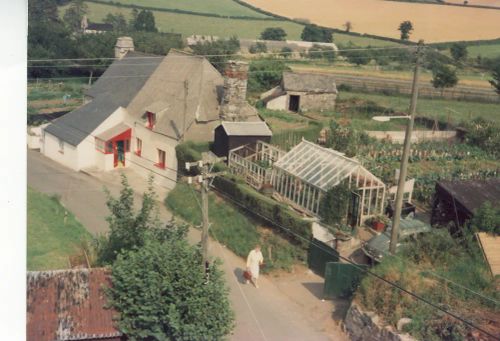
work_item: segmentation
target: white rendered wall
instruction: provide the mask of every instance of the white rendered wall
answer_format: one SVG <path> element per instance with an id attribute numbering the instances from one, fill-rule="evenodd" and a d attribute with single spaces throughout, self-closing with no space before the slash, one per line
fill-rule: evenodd
<path id="1" fill-rule="evenodd" d="M 59 143 L 59 139 L 45 131 L 44 145 L 43 146 L 42 153 L 49 158 L 65 166 L 77 171 L 79 170 L 78 165 L 78 159 L 77 148 L 65 142 L 64 143 L 64 149 L 63 153 L 60 152 Z"/>
<path id="2" fill-rule="evenodd" d="M 287 95 L 282 95 L 267 102 L 266 107 L 267 109 L 274 110 L 288 110 L 287 103 Z"/>

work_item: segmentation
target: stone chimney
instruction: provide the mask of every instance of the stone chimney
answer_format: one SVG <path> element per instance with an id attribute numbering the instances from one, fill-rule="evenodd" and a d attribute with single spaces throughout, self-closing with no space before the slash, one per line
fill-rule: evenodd
<path id="1" fill-rule="evenodd" d="M 246 99 L 248 72 L 249 67 L 247 62 L 229 61 L 224 74 L 224 89 L 221 106 L 221 119 L 228 121 L 237 121 L 244 120 L 243 116 L 243 111 L 247 104 Z"/>
<path id="2" fill-rule="evenodd" d="M 134 51 L 134 46 L 133 39 L 130 37 L 119 37 L 117 40 L 115 47 L 115 58 L 121 59 L 126 55 L 128 51 Z"/>

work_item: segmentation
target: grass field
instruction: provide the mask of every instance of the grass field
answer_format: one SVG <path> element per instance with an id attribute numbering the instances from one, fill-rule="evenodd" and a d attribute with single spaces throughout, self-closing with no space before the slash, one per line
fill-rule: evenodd
<path id="1" fill-rule="evenodd" d="M 449 114 L 451 123 L 459 124 L 462 121 L 477 117 L 481 117 L 498 122 L 500 122 L 499 108 L 498 104 L 482 103 L 475 102 L 450 100 L 432 99 L 419 99 L 417 106 L 417 114 L 431 118 L 437 118 L 446 122 Z M 410 98 L 405 96 L 389 96 L 374 94 L 357 93 L 344 91 L 339 93 L 339 98 L 342 99 L 356 98 L 373 101 L 382 106 L 392 108 L 397 111 L 407 111 L 409 107 Z"/>
<path id="2" fill-rule="evenodd" d="M 496 7 L 500 7 L 500 0 L 468 0 L 468 5 L 489 6 Z M 446 4 L 447 3 L 459 4 L 461 5 L 465 2 L 462 0 L 445 0 Z"/>
<path id="3" fill-rule="evenodd" d="M 90 235 L 81 224 L 77 221 L 72 213 L 68 212 L 66 219 L 64 223 L 65 209 L 58 200 L 28 188 L 27 211 L 27 266 L 28 270 L 47 270 L 68 268 L 68 257 L 77 251 L 77 245 L 83 240 L 90 239 Z"/>
<path id="4" fill-rule="evenodd" d="M 103 0 L 129 5 L 134 5 L 148 7 L 171 9 L 175 9 L 203 13 L 211 13 L 226 16 L 244 16 L 262 18 L 268 16 L 241 5 L 231 0 L 181 0 L 183 1 L 175 0 L 142 0 L 139 2 L 135 0 Z"/>
<path id="5" fill-rule="evenodd" d="M 371 0 L 295 0 L 292 5 L 289 0 L 244 0 L 250 4 L 267 11 L 291 18 L 303 18 L 324 26 L 342 29 L 342 25 L 348 20 L 353 24 L 353 32 L 368 33 L 386 37 L 399 38 L 400 33 L 397 28 L 402 21 L 409 20 L 413 23 L 414 30 L 410 37 L 414 42 L 423 39 L 427 42 L 439 42 L 498 38 L 500 34 L 500 11 L 492 9 L 471 8 L 455 6 L 440 6 L 432 4 L 423 4 L 391 1 Z"/>
<path id="6" fill-rule="evenodd" d="M 500 44 L 496 44 L 494 45 L 486 45 L 468 46 L 467 48 L 469 57 L 473 57 L 474 58 L 478 56 L 479 55 L 481 55 L 481 57 L 485 57 L 489 58 L 500 57 Z"/>

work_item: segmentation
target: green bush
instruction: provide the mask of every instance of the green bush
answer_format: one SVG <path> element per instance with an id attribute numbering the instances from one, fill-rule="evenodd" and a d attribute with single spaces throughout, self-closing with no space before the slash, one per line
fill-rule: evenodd
<path id="1" fill-rule="evenodd" d="M 191 141 L 187 141 L 189 142 L 182 143 L 176 146 L 176 154 L 178 162 L 178 171 L 183 174 L 190 175 L 194 175 L 198 174 L 197 168 L 193 168 L 189 171 L 186 170 L 185 165 L 186 162 L 193 162 L 198 161 L 202 159 L 202 152 L 205 152 L 209 150 L 209 144 L 205 143 L 196 143 Z"/>
<path id="2" fill-rule="evenodd" d="M 249 188 L 245 185 L 239 184 L 235 181 L 224 177 L 217 177 L 214 181 L 214 186 L 226 194 L 258 216 L 263 217 L 275 225 L 278 225 L 278 232 L 283 232 L 282 226 L 290 230 L 284 233 L 299 245 L 306 249 L 309 245 L 309 242 L 312 238 L 312 232 L 310 222 L 305 221 L 289 210 L 286 206 L 282 205 L 271 199 Z"/>

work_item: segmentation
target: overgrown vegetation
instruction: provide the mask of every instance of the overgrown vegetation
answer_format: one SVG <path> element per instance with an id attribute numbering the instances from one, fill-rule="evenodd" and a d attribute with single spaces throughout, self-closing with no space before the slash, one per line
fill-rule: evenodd
<path id="1" fill-rule="evenodd" d="M 328 190 L 321 200 L 320 205 L 320 215 L 325 223 L 332 226 L 340 226 L 348 224 L 346 220 L 348 208 L 352 199 L 352 192 L 355 192 L 355 189 L 350 187 L 348 182 L 344 181 Z"/>
<path id="2" fill-rule="evenodd" d="M 209 196 L 209 218 L 211 223 L 210 232 L 213 237 L 240 257 L 246 257 L 249 251 L 257 244 L 261 245 L 266 264 L 262 271 L 267 272 L 277 269 L 291 270 L 294 263 L 305 260 L 305 251 L 300 247 L 291 243 L 279 233 L 261 225 L 270 226 L 268 222 L 256 216 L 252 216 L 240 206 L 231 204 L 212 193 Z M 198 192 L 185 184 L 178 184 L 165 200 L 166 206 L 183 219 L 196 226 L 201 225 L 200 196 Z M 242 183 L 237 184 L 233 183 L 229 187 L 250 196 L 252 191 Z M 258 198 L 251 199 L 254 203 L 264 197 L 258 194 Z M 267 199 L 266 203 L 270 201 L 274 203 L 271 199 Z M 239 199 L 231 196 L 235 201 Z M 242 203 L 243 205 L 249 202 Z"/>
<path id="3" fill-rule="evenodd" d="M 280 84 L 282 77 L 283 71 L 288 71 L 291 69 L 281 60 L 267 58 L 263 58 L 250 62 L 249 67 L 248 90 L 251 93 L 261 92 L 266 91 Z"/>
<path id="4" fill-rule="evenodd" d="M 214 41 L 209 41 L 199 42 L 195 45 L 191 47 L 194 53 L 198 55 L 206 55 L 208 59 L 214 67 L 222 73 L 226 66 L 226 62 L 231 59 L 234 59 L 235 55 L 240 49 L 240 43 L 237 37 L 234 36 L 228 39 L 221 39 Z"/>
<path id="5" fill-rule="evenodd" d="M 499 313 L 499 307 L 489 300 L 482 298 L 479 294 L 497 301 L 500 296 L 486 266 L 475 240 L 469 236 L 459 239 L 452 238 L 446 230 L 442 229 L 424 235 L 413 242 L 406 245 L 396 256 L 385 257 L 381 264 L 372 269 L 374 273 L 445 308 L 491 332 L 494 327 L 487 322 Z M 409 317 L 412 321 L 403 329 L 420 340 L 462 340 L 472 331 L 469 327 L 426 304 L 413 298 L 396 288 L 388 285 L 375 277 L 367 276 L 362 282 L 355 298 L 368 310 L 375 312 L 394 327 L 400 318 Z M 441 278 L 447 278 L 454 283 L 445 281 Z"/>
<path id="6" fill-rule="evenodd" d="M 52 270 L 69 268 L 69 257 L 75 254 L 81 246 L 91 240 L 91 236 L 71 212 L 61 205 L 58 196 L 50 196 L 36 191 L 28 186 L 27 199 L 27 269 L 31 271 Z"/>

